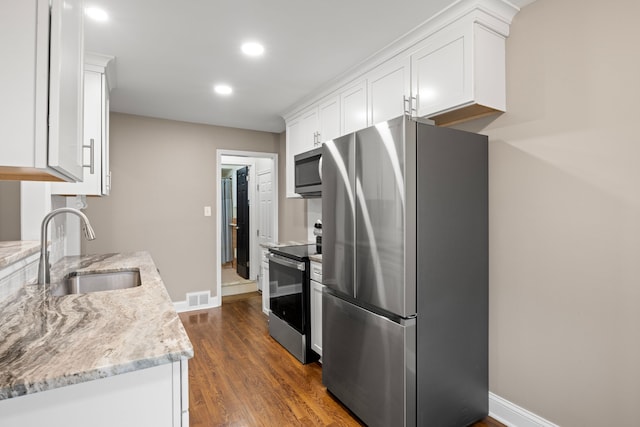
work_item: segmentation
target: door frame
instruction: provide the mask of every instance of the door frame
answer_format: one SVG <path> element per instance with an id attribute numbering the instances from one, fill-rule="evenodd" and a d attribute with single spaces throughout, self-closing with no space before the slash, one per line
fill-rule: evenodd
<path id="1" fill-rule="evenodd" d="M 216 253 L 216 298 L 220 306 L 222 302 L 221 261 L 221 237 L 220 233 L 221 227 L 221 205 L 219 201 L 221 190 L 222 156 L 230 156 L 252 158 L 266 158 L 272 160 L 273 199 L 277 202 L 273 204 L 273 214 L 272 218 L 273 224 L 273 236 L 274 242 L 278 242 L 278 202 L 279 198 L 278 185 L 278 153 L 246 151 L 223 149 L 217 149 L 216 152 Z M 250 267 L 260 265 L 260 260 L 255 260 L 251 257 L 254 252 L 251 247 L 250 258 Z M 258 239 L 252 239 L 250 235 L 250 242 L 256 242 Z M 255 170 L 251 173 L 255 174 Z"/>

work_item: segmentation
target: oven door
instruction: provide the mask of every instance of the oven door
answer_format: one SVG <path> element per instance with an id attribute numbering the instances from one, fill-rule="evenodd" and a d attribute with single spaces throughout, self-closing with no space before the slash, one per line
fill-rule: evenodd
<path id="1" fill-rule="evenodd" d="M 294 328 L 301 334 L 305 334 L 305 312 L 306 308 L 304 303 L 305 285 L 307 278 L 306 263 L 298 261 L 270 253 L 269 256 L 269 277 L 270 287 L 269 291 L 271 312 Z"/>

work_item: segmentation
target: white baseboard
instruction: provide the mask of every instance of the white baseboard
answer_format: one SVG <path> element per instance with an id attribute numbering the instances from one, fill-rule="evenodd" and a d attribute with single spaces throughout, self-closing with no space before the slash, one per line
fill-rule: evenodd
<path id="1" fill-rule="evenodd" d="M 193 306 L 188 306 L 188 298 L 182 301 L 172 302 L 177 313 L 199 310 L 218 307 L 220 306 L 220 298 L 217 296 L 213 297 L 209 296 L 208 301 L 204 304 L 200 304 Z"/>
<path id="2" fill-rule="evenodd" d="M 489 392 L 489 415 L 496 420 L 510 427 L 558 427 L 557 425 L 525 409 L 520 407 L 509 401 L 493 393 Z"/>

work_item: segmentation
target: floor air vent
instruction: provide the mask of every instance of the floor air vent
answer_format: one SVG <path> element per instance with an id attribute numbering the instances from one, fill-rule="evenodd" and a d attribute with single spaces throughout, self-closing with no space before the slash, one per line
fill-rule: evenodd
<path id="1" fill-rule="evenodd" d="M 200 306 L 206 306 L 209 304 L 210 294 L 210 291 L 204 292 L 186 293 L 187 301 L 187 305 L 189 309 L 193 309 Z"/>

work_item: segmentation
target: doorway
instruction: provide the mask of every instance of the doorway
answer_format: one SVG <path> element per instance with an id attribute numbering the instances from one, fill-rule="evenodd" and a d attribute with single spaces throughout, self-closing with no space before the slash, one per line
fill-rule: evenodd
<path id="1" fill-rule="evenodd" d="M 250 248 L 250 242 L 249 229 L 250 225 L 249 212 L 249 195 L 248 190 L 249 180 L 248 182 L 249 167 L 246 166 L 236 171 L 236 192 L 237 196 L 236 217 L 236 252 L 237 264 L 236 271 L 239 276 L 245 279 L 249 279 L 249 268 L 250 262 L 249 258 Z"/>
<path id="2" fill-rule="evenodd" d="M 218 181 L 216 186 L 219 194 L 216 211 L 218 236 L 217 241 L 217 282 L 216 291 L 221 304 L 223 296 L 259 291 L 259 279 L 261 271 L 262 243 L 277 241 L 277 195 L 277 154 L 228 150 L 217 150 L 217 161 Z"/>

